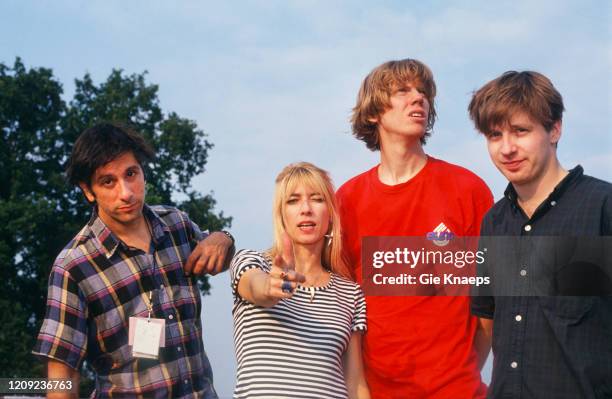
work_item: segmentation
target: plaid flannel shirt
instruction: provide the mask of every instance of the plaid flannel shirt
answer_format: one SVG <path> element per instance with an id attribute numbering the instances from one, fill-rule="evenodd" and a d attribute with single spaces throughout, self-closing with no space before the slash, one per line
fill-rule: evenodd
<path id="1" fill-rule="evenodd" d="M 203 233 L 184 213 L 173 208 L 161 206 L 149 207 L 145 205 L 143 212 L 151 227 L 153 248 L 149 253 L 127 246 L 110 231 L 95 212 L 89 222 L 60 253 L 53 265 L 49 279 L 46 314 L 33 353 L 38 356 L 62 362 L 77 370 L 85 358 L 97 373 L 95 397 L 194 397 L 217 398 L 212 382 L 212 371 L 203 346 L 202 335 L 200 294 L 194 279 L 184 276 L 183 265 L 199 240 L 203 238 Z M 130 316 L 146 317 L 148 294 L 153 291 L 153 317 L 165 319 L 166 346 L 160 349 L 158 360 L 133 358 L 128 341 L 128 325 Z"/>

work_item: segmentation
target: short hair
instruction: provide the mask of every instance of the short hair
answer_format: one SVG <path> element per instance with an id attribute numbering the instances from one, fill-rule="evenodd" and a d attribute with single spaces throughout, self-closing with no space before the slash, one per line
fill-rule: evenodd
<path id="1" fill-rule="evenodd" d="M 146 163 L 153 160 L 155 156 L 154 150 L 145 140 L 141 134 L 126 125 L 118 123 L 102 122 L 87 129 L 77 138 L 67 165 L 66 171 L 68 179 L 71 184 L 77 185 L 84 183 L 91 188 L 91 179 L 97 169 L 105 165 L 126 152 L 132 152 L 144 172 Z"/>
<path id="2" fill-rule="evenodd" d="M 358 94 L 356 104 L 352 111 L 351 120 L 353 135 L 364 142 L 371 151 L 380 150 L 380 141 L 377 123 L 370 120 L 378 117 L 391 107 L 390 98 L 394 90 L 404 85 L 408 82 L 416 82 L 423 86 L 429 105 L 429 110 L 427 124 L 424 136 L 420 138 L 421 143 L 425 144 L 432 131 L 436 117 L 434 102 L 436 87 L 431 70 L 423 63 L 414 59 L 404 59 L 386 62 L 372 70 L 363 81 Z"/>
<path id="3" fill-rule="evenodd" d="M 327 205 L 330 215 L 330 236 L 323 249 L 321 263 L 327 269 L 347 278 L 352 277 L 342 253 L 342 244 L 341 227 L 334 187 L 328 172 L 308 162 L 300 162 L 291 164 L 285 167 L 276 178 L 275 191 L 273 205 L 273 219 L 274 239 L 272 247 L 267 253 L 273 258 L 282 253 L 282 238 L 285 228 L 283 217 L 283 212 L 288 198 L 293 193 L 297 186 L 302 184 L 321 193 Z"/>
<path id="4" fill-rule="evenodd" d="M 549 132 L 555 123 L 562 120 L 562 115 L 564 108 L 562 97 L 547 77 L 537 72 L 531 71 L 507 71 L 497 78 L 487 83 L 475 92 L 468 107 L 468 112 L 478 131 L 488 136 L 494 127 L 509 123 L 509 119 L 517 112 L 525 112 L 535 121 L 539 122 Z"/>

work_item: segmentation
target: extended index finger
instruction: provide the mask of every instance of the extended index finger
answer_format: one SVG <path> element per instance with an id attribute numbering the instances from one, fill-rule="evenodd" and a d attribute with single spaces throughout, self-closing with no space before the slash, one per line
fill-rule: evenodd
<path id="1" fill-rule="evenodd" d="M 282 258 L 285 263 L 286 267 L 293 269 L 294 267 L 294 259 L 293 244 L 289 236 L 286 232 L 283 232 L 282 237 Z"/>

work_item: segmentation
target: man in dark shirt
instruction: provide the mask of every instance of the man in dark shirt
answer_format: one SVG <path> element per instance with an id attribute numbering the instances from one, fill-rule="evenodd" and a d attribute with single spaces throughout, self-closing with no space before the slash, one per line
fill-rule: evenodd
<path id="1" fill-rule="evenodd" d="M 492 162 L 510 182 L 503 196 L 484 217 L 481 232 L 482 237 L 492 242 L 491 236 L 507 236 L 505 258 L 497 257 L 495 262 L 487 260 L 484 272 L 505 278 L 492 278 L 494 287 L 487 293 L 473 296 L 472 311 L 475 316 L 493 319 L 493 346 L 494 358 L 493 375 L 487 396 L 496 398 L 612 398 L 612 298 L 610 294 L 610 240 L 612 233 L 612 184 L 584 175 L 581 165 L 569 171 L 562 167 L 557 157 L 557 144 L 561 136 L 563 104 L 562 98 L 549 79 L 539 73 L 509 71 L 475 91 L 468 109 L 477 129 L 486 137 L 488 149 Z M 596 261 L 566 263 L 567 259 L 587 243 L 591 250 L 581 252 L 595 255 Z M 498 245 L 504 239 L 496 237 Z"/>

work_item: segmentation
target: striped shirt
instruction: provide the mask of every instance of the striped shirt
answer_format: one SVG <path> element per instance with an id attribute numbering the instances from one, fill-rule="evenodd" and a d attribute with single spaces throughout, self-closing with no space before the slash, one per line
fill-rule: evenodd
<path id="1" fill-rule="evenodd" d="M 152 230 L 152 248 L 148 253 L 128 246 L 118 239 L 94 212 L 90 221 L 59 254 L 50 272 L 46 313 L 33 353 L 44 358 L 56 360 L 78 370 L 85 358 L 97 373 L 94 397 L 131 397 L 137 395 L 152 397 L 192 397 L 217 398 L 212 383 L 212 371 L 203 347 L 200 313 L 201 309 L 200 294 L 194 279 L 184 276 L 183 265 L 203 233 L 184 213 L 172 208 L 159 206 L 149 207 L 145 205 L 143 212 Z M 152 290 L 153 317 L 165 319 L 165 347 L 160 348 L 158 360 L 134 358 L 128 342 L 128 326 L 130 316 L 146 317 L 148 296 Z"/>
<path id="2" fill-rule="evenodd" d="M 234 258 L 230 267 L 232 288 L 234 299 L 233 313 L 234 327 L 234 339 L 238 368 L 234 398 L 348 398 L 343 370 L 342 359 L 353 332 L 366 330 L 366 307 L 363 293 L 358 285 L 332 272 L 327 286 L 313 288 L 299 286 L 291 298 L 282 300 L 271 309 L 257 306 L 241 298 L 237 291 L 239 281 L 244 272 L 255 267 L 269 273 L 271 268 L 270 263 L 260 252 L 242 249 Z"/>

